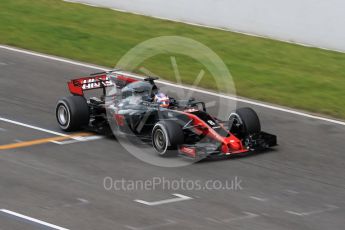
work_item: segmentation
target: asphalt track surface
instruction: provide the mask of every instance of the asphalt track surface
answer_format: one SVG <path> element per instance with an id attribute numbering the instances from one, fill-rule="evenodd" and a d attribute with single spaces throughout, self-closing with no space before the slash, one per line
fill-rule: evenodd
<path id="1" fill-rule="evenodd" d="M 50 142 L 25 147 L 0 150 L 0 230 L 29 229 L 135 229 L 272 229 L 276 230 L 287 229 L 305 230 L 312 229 L 345 229 L 345 152 L 345 126 L 261 107 L 250 105 L 259 113 L 264 130 L 277 134 L 279 138 L 279 146 L 272 151 L 245 157 L 218 161 L 208 161 L 178 168 L 163 168 L 144 163 L 130 154 L 114 139 L 108 138 L 62 145 Z M 68 94 L 65 82 L 76 76 L 99 71 L 88 68 L 3 49 L 0 49 L 0 117 L 59 132 L 54 115 L 55 104 L 58 98 Z M 233 179 L 237 176 L 241 181 L 242 190 L 164 190 L 160 188 L 148 191 L 141 190 L 127 191 L 106 190 L 103 185 L 105 177 L 132 180 L 151 180 L 155 177 L 163 177 L 169 180 L 179 179 L 204 181 L 211 180 L 225 181 Z M 0 120 L 0 145 L 57 137 L 56 135 Z M 212 96 L 195 92 L 194 97 L 212 102 Z M 175 198 L 176 193 L 189 198 L 179 198 L 169 204 L 160 201 Z M 5 212 L 9 210 L 35 219 L 22 218 Z M 159 204 L 152 206 L 137 202 L 138 199 Z M 54 225 L 50 226 L 36 222 L 38 220 Z M 240 107 L 249 105 L 243 103 L 238 103 Z"/>

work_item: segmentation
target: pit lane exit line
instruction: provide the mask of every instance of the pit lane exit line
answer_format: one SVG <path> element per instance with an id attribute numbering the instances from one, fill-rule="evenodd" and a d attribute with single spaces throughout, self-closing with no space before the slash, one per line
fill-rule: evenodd
<path id="1" fill-rule="evenodd" d="M 2 121 L 16 125 L 17 125 L 33 129 L 44 132 L 52 134 L 59 136 L 68 137 L 69 135 L 62 133 L 46 129 L 32 125 L 27 124 L 20 122 L 5 118 L 1 117 L 0 116 L 0 121 Z M 73 138 L 71 139 L 75 139 L 77 138 Z"/>
<path id="2" fill-rule="evenodd" d="M 33 145 L 42 144 L 47 142 L 51 142 L 56 144 L 60 144 L 60 145 L 72 143 L 88 141 L 93 140 L 101 139 L 102 137 L 96 135 L 96 136 L 91 133 L 83 132 L 85 133 L 80 133 L 70 134 L 70 135 L 50 130 L 20 122 L 9 119 L 2 117 L 0 117 L 0 121 L 1 121 L 28 128 L 55 135 L 58 137 L 45 138 L 43 139 L 38 139 L 24 142 L 14 143 L 4 145 L 0 145 L 0 150 L 10 149 L 29 146 Z M 70 141 L 65 141 L 63 140 L 73 139 Z"/>
<path id="3" fill-rule="evenodd" d="M 93 134 L 91 133 L 79 133 L 75 134 L 66 136 L 59 136 L 47 138 L 37 139 L 28 141 L 12 143 L 3 145 L 0 145 L 0 150 L 5 150 L 19 148 L 25 147 L 42 144 L 54 141 L 60 141 L 73 138 L 80 138 L 84 136 L 89 136 Z"/>

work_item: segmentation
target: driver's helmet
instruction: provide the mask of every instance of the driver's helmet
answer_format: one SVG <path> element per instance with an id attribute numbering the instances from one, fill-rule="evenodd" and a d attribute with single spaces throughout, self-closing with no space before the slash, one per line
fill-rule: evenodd
<path id="1" fill-rule="evenodd" d="M 156 94 L 155 94 L 154 98 L 154 102 L 158 104 L 161 107 L 165 108 L 169 107 L 170 101 L 169 97 L 163 93 L 158 93 Z"/>

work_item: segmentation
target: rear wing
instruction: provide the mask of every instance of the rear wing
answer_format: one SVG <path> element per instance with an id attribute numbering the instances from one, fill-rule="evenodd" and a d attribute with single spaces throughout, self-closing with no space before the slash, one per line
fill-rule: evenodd
<path id="1" fill-rule="evenodd" d="M 115 86 L 118 88 L 122 88 L 128 84 L 133 82 L 138 81 L 137 79 L 127 76 L 124 74 L 115 73 L 112 71 L 108 71 L 110 72 L 104 72 L 92 74 L 91 75 L 87 77 L 83 77 L 76 79 L 71 80 L 68 82 L 68 86 L 70 93 L 74 95 L 83 96 L 85 91 L 87 90 L 98 89 L 102 88 L 103 90 L 104 95 L 105 93 L 105 88 L 111 86 Z"/>

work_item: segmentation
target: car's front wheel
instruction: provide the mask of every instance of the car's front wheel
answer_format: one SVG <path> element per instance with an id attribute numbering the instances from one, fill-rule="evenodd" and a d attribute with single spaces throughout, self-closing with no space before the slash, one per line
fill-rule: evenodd
<path id="1" fill-rule="evenodd" d="M 154 148 L 159 155 L 164 157 L 173 156 L 177 155 L 177 150 L 178 145 L 183 144 L 184 139 L 184 135 L 182 129 L 179 125 L 172 121 L 159 121 L 154 127 L 152 131 L 152 144 Z"/>
<path id="2" fill-rule="evenodd" d="M 257 114 L 253 109 L 245 107 L 246 108 L 240 108 L 230 114 L 229 119 L 229 126 L 230 132 L 231 132 L 243 137 L 246 136 L 256 134 L 261 132 L 261 126 L 260 121 Z"/>

